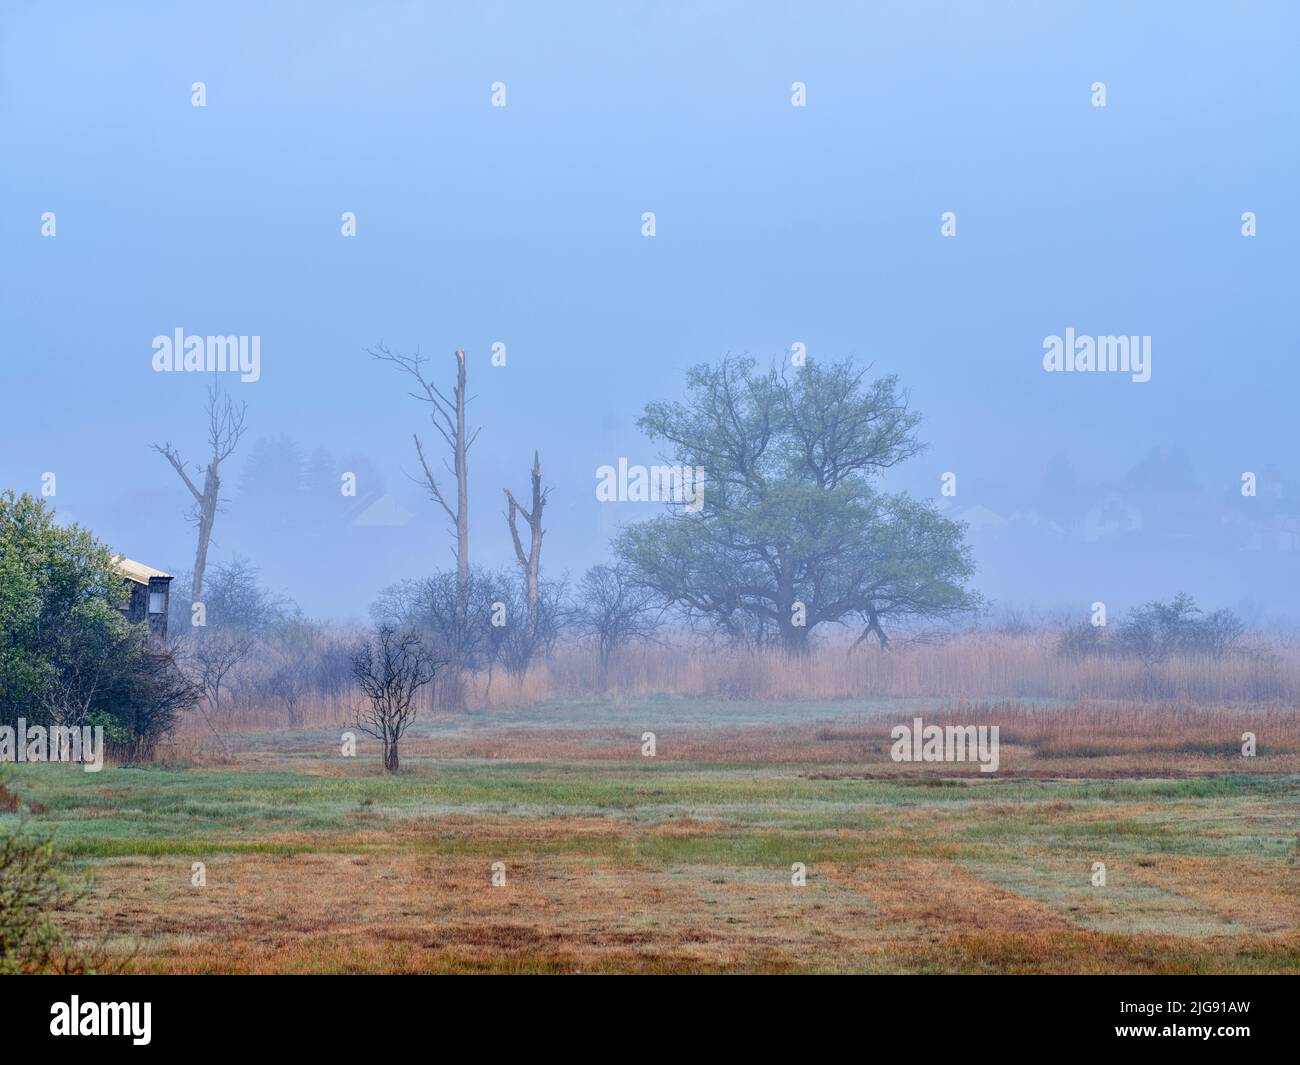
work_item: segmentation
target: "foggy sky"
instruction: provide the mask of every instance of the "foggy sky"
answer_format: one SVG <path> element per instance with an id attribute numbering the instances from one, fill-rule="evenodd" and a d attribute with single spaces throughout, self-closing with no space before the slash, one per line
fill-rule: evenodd
<path id="1" fill-rule="evenodd" d="M 377 342 L 430 355 L 449 386 L 456 346 L 468 350 L 472 422 L 483 430 L 470 455 L 473 561 L 512 565 L 503 487 L 522 497 L 534 447 L 553 486 L 542 568 L 555 576 L 603 561 L 618 525 L 655 514 L 652 504 L 598 504 L 595 468 L 659 456 L 634 423 L 647 400 L 682 396 L 684 368 L 733 352 L 780 360 L 800 341 L 812 360 L 853 357 L 903 381 L 930 447 L 888 480 L 970 522 L 980 590 L 995 602 L 1084 612 L 1095 599 L 1117 608 L 1187 589 L 1207 606 L 1237 606 L 1255 620 L 1300 619 L 1300 461 L 1295 321 L 1300 144 L 1300 14 L 1282 2 L 1200 7 L 1090 3 L 1066 12 L 1025 5 L 531 4 L 131 5 L 8 3 L 0 11 L 0 487 L 40 493 L 43 473 L 57 474 L 56 510 L 140 562 L 187 573 L 195 547 L 184 486 L 150 444 L 171 441 L 192 465 L 202 458 L 204 375 L 153 372 L 152 338 L 174 332 L 261 337 L 261 380 L 228 386 L 248 406 L 249 434 L 227 468 L 212 560 L 244 555 L 262 568 L 266 582 L 316 616 L 360 617 L 383 585 L 453 563 L 447 521 L 416 484 L 412 431 L 434 436 L 400 377 L 363 353 Z M 1044 337 L 1078 334 L 1151 336 L 1152 378 L 1043 372 Z M 326 490 L 343 470 L 359 473 L 356 501 Z M 340 236 L 342 212 L 356 212 L 358 237 Z M 956 473 L 957 496 L 939 498 L 942 473 Z M 807 83 L 807 108 L 790 106 L 794 81 Z M 1257 474 L 1258 496 L 1241 497 L 1242 472 Z M 193 82 L 207 84 L 207 107 L 190 106 Z M 1244 211 L 1256 212 L 1258 236 L 1240 235 Z M 957 214 L 957 237 L 939 235 L 945 211 Z M 656 212 L 657 236 L 640 235 L 644 211 Z M 45 211 L 57 215 L 57 237 L 40 236 Z M 489 364 L 495 341 L 507 345 L 507 366 Z M 489 105 L 496 81 L 507 86 L 507 107 Z M 1106 83 L 1107 106 L 1090 104 L 1095 81 Z"/>

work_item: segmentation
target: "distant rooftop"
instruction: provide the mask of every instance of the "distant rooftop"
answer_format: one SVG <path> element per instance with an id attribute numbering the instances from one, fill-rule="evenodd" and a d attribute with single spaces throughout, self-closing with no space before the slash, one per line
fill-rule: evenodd
<path id="1" fill-rule="evenodd" d="M 147 585 L 151 579 L 156 578 L 172 579 L 172 575 L 126 558 L 120 555 L 114 561 L 115 569 L 123 576 L 136 583 Z"/>

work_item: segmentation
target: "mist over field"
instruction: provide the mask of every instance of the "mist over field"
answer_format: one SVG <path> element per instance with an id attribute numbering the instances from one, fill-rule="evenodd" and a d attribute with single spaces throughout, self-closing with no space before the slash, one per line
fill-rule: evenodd
<path id="1" fill-rule="evenodd" d="M 0 120 L 8 147 L 0 236 L 6 355 L 0 359 L 0 484 L 35 492 L 55 472 L 59 518 L 82 522 L 128 556 L 177 573 L 194 562 L 184 487 L 148 445 L 170 440 L 189 462 L 201 446 L 205 374 L 154 372 L 152 339 L 174 332 L 261 337 L 261 378 L 232 390 L 248 407 L 248 436 L 227 467 L 213 562 L 244 555 L 312 617 L 364 618 L 378 588 L 449 564 L 445 520 L 422 491 L 410 440 L 424 414 L 363 351 L 379 342 L 446 360 L 462 345 L 469 359 L 472 424 L 480 426 L 469 507 L 477 561 L 513 565 L 501 489 L 518 484 L 536 447 L 553 485 L 545 566 L 554 574 L 608 560 L 611 535 L 656 507 L 597 502 L 595 468 L 622 457 L 649 465 L 659 452 L 635 424 L 647 401 L 681 398 L 685 368 L 735 353 L 787 364 L 796 343 L 816 362 L 849 357 L 899 379 L 923 421 L 927 450 L 887 479 L 970 524 L 978 590 L 998 605 L 1084 614 L 1096 599 L 1121 609 L 1185 589 L 1265 625 L 1300 621 L 1300 509 L 1294 393 L 1300 381 L 1286 308 L 1294 291 L 1297 158 L 1295 12 L 1285 3 L 1189 12 L 1108 4 L 1038 10 L 957 5 L 564 6 L 559 12 L 514 5 L 323 4 L 283 10 L 236 2 L 216 9 L 8 6 L 0 30 Z M 1043 339 L 1066 331 L 1151 337 L 1151 378 L 1043 373 Z M 339 471 L 358 473 L 357 498 L 338 498 Z M 40 239 L 40 216 L 55 211 L 58 238 Z M 1095 81 L 1107 85 L 1107 107 L 1089 106 Z M 1241 497 L 1244 471 L 1258 475 L 1257 496 Z M 508 87 L 508 106 L 489 106 L 496 81 Z M 356 238 L 341 237 L 342 212 L 355 214 Z M 1257 237 L 1240 235 L 1245 211 L 1258 217 Z M 956 496 L 940 496 L 943 473 L 956 473 Z M 806 107 L 791 107 L 793 83 L 806 84 Z M 956 238 L 941 235 L 942 213 L 956 215 Z M 194 82 L 206 84 L 206 107 L 190 105 Z M 645 211 L 658 220 L 653 240 L 640 234 Z"/>

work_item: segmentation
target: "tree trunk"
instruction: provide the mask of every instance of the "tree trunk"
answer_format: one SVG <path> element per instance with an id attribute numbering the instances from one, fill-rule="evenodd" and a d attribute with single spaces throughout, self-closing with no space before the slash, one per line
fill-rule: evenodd
<path id="1" fill-rule="evenodd" d="M 528 629 L 530 637 L 535 637 L 538 626 L 539 574 L 540 554 L 543 531 L 541 527 L 541 511 L 545 501 L 541 497 L 541 473 L 538 453 L 536 451 L 532 477 L 533 510 L 529 516 L 530 532 L 530 550 L 526 568 L 527 591 Z"/>
<path id="2" fill-rule="evenodd" d="M 430 496 L 454 524 L 456 539 L 456 625 L 462 635 L 450 652 L 441 672 L 443 682 L 434 693 L 437 703 L 442 709 L 459 709 L 463 706 L 464 674 L 467 664 L 462 641 L 468 619 L 471 576 L 468 517 L 468 473 L 467 452 L 477 436 L 477 431 L 469 432 L 466 422 L 466 357 L 463 347 L 456 350 L 456 383 L 450 401 L 424 373 L 424 360 L 418 353 L 409 356 L 389 350 L 381 344 L 369 352 L 373 358 L 392 364 L 415 380 L 423 394 L 411 393 L 431 405 L 431 422 L 452 454 L 451 468 L 456 480 L 456 499 L 454 509 L 443 491 L 425 453 L 418 433 L 412 435 Z"/>
<path id="3" fill-rule="evenodd" d="M 807 627 L 794 626 L 786 622 L 781 624 L 781 636 L 783 649 L 786 654 L 795 657 L 804 657 L 810 652 Z"/>
<path id="4" fill-rule="evenodd" d="M 468 624 L 470 567 L 468 521 L 467 445 L 466 426 L 466 362 L 464 348 L 456 350 L 457 368 L 457 381 L 454 394 L 455 416 L 454 471 L 457 483 L 457 507 L 455 519 L 457 538 L 457 608 L 459 615 L 457 622 L 463 634 Z M 442 709 L 457 712 L 464 707 L 464 678 L 465 664 L 459 648 L 447 664 L 444 682 L 440 689 Z"/>
<path id="5" fill-rule="evenodd" d="M 530 641 L 535 639 L 539 623 L 538 614 L 540 555 L 544 533 L 542 517 L 548 493 L 542 489 L 542 476 L 539 453 L 535 449 L 533 466 L 531 472 L 531 510 L 522 507 L 515 499 L 509 489 L 504 490 L 508 500 L 508 522 L 518 563 L 525 576 L 527 592 L 527 631 Z M 530 535 L 529 552 L 525 554 L 516 523 L 516 514 L 522 514 L 529 527 Z"/>
<path id="6" fill-rule="evenodd" d="M 394 773 L 398 771 L 399 767 L 398 744 L 396 738 L 389 738 L 386 743 L 384 754 L 384 767 L 387 772 Z"/>
<path id="7" fill-rule="evenodd" d="M 453 712 L 461 710 L 465 704 L 465 692 L 466 684 L 463 667 L 458 657 L 453 656 L 453 660 L 447 663 L 439 675 L 439 681 L 435 688 L 435 700 L 439 710 Z"/>
<path id="8" fill-rule="evenodd" d="M 779 600 L 778 613 L 776 618 L 784 652 L 788 655 L 801 658 L 808 653 L 808 628 L 806 622 L 806 607 L 803 626 L 794 624 L 794 609 L 798 600 L 794 586 L 794 582 L 783 563 L 782 571 L 779 577 Z"/>
<path id="9" fill-rule="evenodd" d="M 465 407 L 466 399 L 466 364 L 464 348 L 457 350 L 457 382 L 455 394 L 456 410 L 455 471 L 457 482 L 457 567 L 458 589 L 463 601 L 467 597 L 469 577 L 468 492 L 467 485 L 467 452 Z"/>
<path id="10" fill-rule="evenodd" d="M 203 494 L 199 502 L 198 541 L 192 579 L 191 602 L 201 602 L 206 568 L 206 563 L 219 495 L 220 483 L 219 475 L 210 464 L 205 477 Z"/>
<path id="11" fill-rule="evenodd" d="M 609 667 L 612 654 L 612 649 L 602 639 L 599 651 L 599 677 L 600 691 L 603 695 L 608 689 L 609 683 Z"/>
<path id="12" fill-rule="evenodd" d="M 220 503 L 220 464 L 233 453 L 245 431 L 246 405 L 235 406 L 229 396 L 224 396 L 219 386 L 214 386 L 208 392 L 208 440 L 211 458 L 204 470 L 204 484 L 201 492 L 186 471 L 181 455 L 169 443 L 152 447 L 166 458 L 193 497 L 198 515 L 198 541 L 192 579 L 191 602 L 201 602 L 209 546 L 216 513 Z"/>
<path id="13" fill-rule="evenodd" d="M 854 650 L 873 634 L 877 637 L 880 650 L 885 650 L 889 643 L 889 639 L 882 627 L 878 615 L 873 611 L 867 611 L 867 624 L 860 636 L 855 641 L 850 650 Z"/>
<path id="14" fill-rule="evenodd" d="M 880 623 L 878 616 L 874 612 L 869 615 L 869 619 L 866 633 L 870 633 L 874 632 L 877 637 L 880 649 L 884 649 L 888 644 L 889 640 Z"/>

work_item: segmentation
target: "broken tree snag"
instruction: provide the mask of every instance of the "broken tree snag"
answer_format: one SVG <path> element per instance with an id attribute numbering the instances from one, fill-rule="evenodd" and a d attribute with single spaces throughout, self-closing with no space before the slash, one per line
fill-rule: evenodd
<path id="1" fill-rule="evenodd" d="M 198 541 L 192 579 L 192 602 L 201 602 L 207 558 L 215 518 L 220 502 L 220 466 L 232 454 L 245 431 L 246 403 L 241 403 L 237 408 L 228 394 L 224 394 L 217 384 L 209 389 L 207 402 L 209 463 L 199 469 L 203 474 L 203 489 L 199 489 L 186 471 L 181 455 L 169 442 L 162 446 L 152 445 L 154 449 L 166 458 L 195 500 L 193 518 L 198 527 Z"/>
<path id="2" fill-rule="evenodd" d="M 541 546 L 543 537 L 542 516 L 549 489 L 543 489 L 539 453 L 536 449 L 531 473 L 532 505 L 531 509 L 526 508 L 517 501 L 509 489 L 504 489 L 508 502 L 508 522 L 518 563 L 527 581 L 527 625 L 529 636 L 535 636 L 538 624 L 539 574 Z M 525 554 L 517 523 L 517 515 L 522 515 L 529 528 L 530 535 L 529 552 Z"/>

